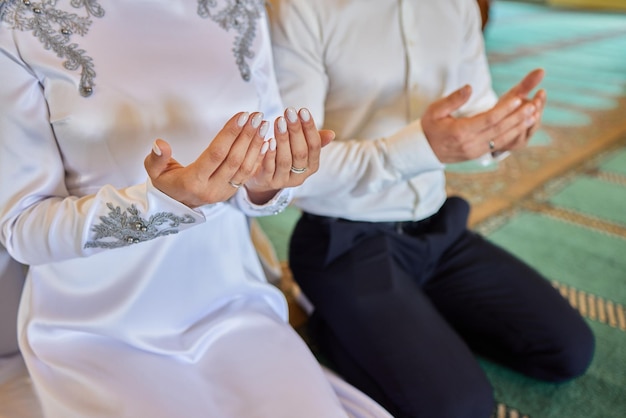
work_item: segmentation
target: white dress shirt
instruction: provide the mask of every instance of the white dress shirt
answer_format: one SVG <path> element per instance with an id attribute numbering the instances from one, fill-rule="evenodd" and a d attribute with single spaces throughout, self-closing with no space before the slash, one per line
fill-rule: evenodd
<path id="1" fill-rule="evenodd" d="M 0 240 L 15 259 L 30 266 L 19 311 L 19 344 L 47 418 L 294 417 L 346 417 L 350 408 L 342 406 L 341 396 L 349 403 L 372 406 L 364 416 L 389 416 L 363 395 L 323 373 L 311 353 L 287 323 L 287 303 L 279 290 L 266 282 L 249 236 L 247 217 L 277 213 L 289 203 L 291 190 L 284 190 L 264 206 L 252 205 L 242 187 L 230 201 L 191 209 L 160 192 L 149 182 L 142 163 L 156 137 L 169 141 L 180 164 L 193 162 L 230 117 L 240 111 L 263 111 L 270 121 L 283 110 L 275 79 L 263 1 L 255 0 L 233 2 L 197 0 L 111 1 L 38 1 L 0 1 Z"/>
<path id="2" fill-rule="evenodd" d="M 497 99 L 492 87 L 480 25 L 480 14 L 474 0 L 276 0 L 271 8 L 272 32 L 277 75 L 284 102 L 288 105 L 298 103 L 310 109 L 321 127 L 334 130 L 337 135 L 335 141 L 323 149 L 320 169 L 298 192 L 294 201 L 301 209 L 315 214 L 367 221 L 421 220 L 435 213 L 446 199 L 444 166 L 435 156 L 421 128 L 420 117 L 430 103 L 469 83 L 473 89 L 471 100 L 456 113 L 460 116 L 474 114 L 492 107 Z"/>

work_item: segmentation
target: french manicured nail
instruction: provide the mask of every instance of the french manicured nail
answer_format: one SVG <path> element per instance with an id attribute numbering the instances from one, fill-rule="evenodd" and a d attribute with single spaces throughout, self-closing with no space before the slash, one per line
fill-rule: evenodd
<path id="1" fill-rule="evenodd" d="M 269 127 L 269 123 L 267 121 L 263 121 L 259 130 L 259 135 L 265 138 L 265 136 L 267 133 Z"/>
<path id="2" fill-rule="evenodd" d="M 293 123 L 297 121 L 297 114 L 295 109 L 290 107 L 290 108 L 287 109 L 287 119 L 291 122 Z"/>
<path id="3" fill-rule="evenodd" d="M 277 143 L 275 139 L 273 138 L 271 138 L 269 142 L 269 147 L 271 151 L 274 151 L 276 149 L 277 145 Z"/>
<path id="4" fill-rule="evenodd" d="M 243 127 L 246 123 L 249 117 L 249 113 L 247 112 L 243 112 L 238 119 L 237 123 L 239 127 Z"/>
<path id="5" fill-rule="evenodd" d="M 311 117 L 310 113 L 307 109 L 303 108 L 300 111 L 300 117 L 302 121 L 307 122 L 309 121 Z"/>
<path id="6" fill-rule="evenodd" d="M 258 128 L 260 125 L 263 119 L 263 113 L 257 113 L 253 116 L 252 121 L 252 125 L 254 128 Z"/>
<path id="7" fill-rule="evenodd" d="M 267 141 L 263 143 L 260 153 L 261 153 L 261 155 L 267 154 L 266 153 L 268 150 L 270 145 L 270 141 Z"/>
<path id="8" fill-rule="evenodd" d="M 282 116 L 278 118 L 277 126 L 280 133 L 286 133 L 287 131 L 287 124 L 284 117 L 282 117 Z"/>
<path id="9" fill-rule="evenodd" d="M 153 153 L 158 156 L 160 156 L 162 155 L 162 151 L 161 150 L 158 146 L 156 142 L 156 140 L 153 144 L 152 149 Z"/>

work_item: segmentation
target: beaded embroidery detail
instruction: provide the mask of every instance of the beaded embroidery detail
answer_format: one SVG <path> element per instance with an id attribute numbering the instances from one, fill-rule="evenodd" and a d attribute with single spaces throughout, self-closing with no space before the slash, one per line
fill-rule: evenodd
<path id="1" fill-rule="evenodd" d="M 264 207 L 260 208 L 254 206 L 248 201 L 248 206 L 250 210 L 256 211 L 259 215 L 257 216 L 267 216 L 276 215 L 284 211 L 290 202 L 290 197 L 286 194 L 282 194 L 276 198 L 275 202 L 268 204 Z"/>
<path id="2" fill-rule="evenodd" d="M 0 19 L 13 25 L 13 28 L 23 31 L 32 31 L 33 35 L 42 43 L 45 49 L 54 51 L 59 58 L 66 59 L 62 66 L 71 71 L 81 68 L 80 91 L 82 96 L 87 97 L 91 95 L 93 91 L 95 73 L 92 59 L 75 43 L 71 43 L 71 36 L 75 34 L 83 37 L 88 31 L 92 23 L 90 16 L 100 18 L 104 15 L 104 11 L 97 0 L 71 0 L 71 6 L 77 9 L 85 8 L 86 16 L 81 16 L 55 8 L 57 0 L 42 0 L 36 3 L 29 0 L 8 0 L 0 3 Z"/>
<path id="3" fill-rule="evenodd" d="M 240 73 L 242 77 L 245 81 L 249 81 L 251 77 L 251 72 L 246 59 L 250 59 L 254 57 L 254 53 L 251 48 L 256 32 L 256 26 L 257 20 L 263 15 L 265 2 L 263 0 L 227 0 L 227 5 L 220 10 L 215 11 L 218 1 L 216 0 L 198 0 L 198 13 L 201 17 L 210 18 L 228 31 L 234 29 L 238 34 L 235 40 L 233 50 Z"/>
<path id="4" fill-rule="evenodd" d="M 59 58 L 66 59 L 62 66 L 71 71 L 81 68 L 80 90 L 81 96 L 88 97 L 93 93 L 94 81 L 96 74 L 92 59 L 75 43 L 70 43 L 72 35 L 84 36 L 88 31 L 92 23 L 91 16 L 101 18 L 106 13 L 97 0 L 70 0 L 71 6 L 77 9 L 83 8 L 86 12 L 86 17 L 56 9 L 57 0 L 42 0 L 35 2 L 28 0 L 0 0 L 0 20 L 11 24 L 12 28 L 24 31 L 31 31 L 43 45 L 45 49 L 54 51 Z M 226 0 L 227 4 L 220 10 L 214 10 L 218 5 L 218 0 L 198 0 L 198 14 L 204 18 L 210 18 L 227 31 L 234 29 L 238 34 L 234 43 L 233 52 L 242 78 L 246 81 L 250 81 L 251 73 L 247 60 L 255 57 L 251 48 L 256 32 L 256 21 L 264 14 L 264 0 Z"/>
<path id="5" fill-rule="evenodd" d="M 122 247 L 154 239 L 158 237 L 179 233 L 178 227 L 182 224 L 188 224 L 195 223 L 195 219 L 191 215 L 187 215 L 180 217 L 168 212 L 160 212 L 151 216 L 147 220 L 141 217 L 137 208 L 133 205 L 122 212 L 120 207 L 114 207 L 111 203 L 107 203 L 107 206 L 110 210 L 108 216 L 100 216 L 102 223 L 93 226 L 92 230 L 95 234 L 94 240 L 89 241 L 85 244 L 85 248 L 94 248 L 98 247 L 110 249 Z"/>

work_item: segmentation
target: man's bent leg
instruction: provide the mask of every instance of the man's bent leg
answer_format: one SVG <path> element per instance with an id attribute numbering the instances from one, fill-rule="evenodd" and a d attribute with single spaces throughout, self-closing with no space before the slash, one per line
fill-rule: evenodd
<path id="1" fill-rule="evenodd" d="M 424 286 L 424 290 L 436 307 L 457 330 L 474 350 L 496 361 L 532 377 L 555 382 L 571 379 L 585 372 L 591 361 L 594 349 L 594 336 L 585 321 L 547 280 L 532 268 L 506 251 L 478 235 L 469 231 L 445 253 L 434 275 Z"/>
<path id="2" fill-rule="evenodd" d="M 440 315 L 421 291 L 416 280 L 398 267 L 390 252 L 390 240 L 386 235 L 361 224 L 353 225 L 321 224 L 302 218 L 297 226 L 291 241 L 290 264 L 295 279 L 312 303 L 327 329 L 318 332 L 324 352 L 351 383 L 367 393 L 373 382 L 381 390 L 368 393 L 398 417 L 476 418 L 489 416 L 494 406 L 491 387 L 478 363 L 466 345 Z M 336 246 L 338 241 L 346 242 L 348 246 Z M 328 247 L 334 248 L 335 254 L 328 254 Z"/>

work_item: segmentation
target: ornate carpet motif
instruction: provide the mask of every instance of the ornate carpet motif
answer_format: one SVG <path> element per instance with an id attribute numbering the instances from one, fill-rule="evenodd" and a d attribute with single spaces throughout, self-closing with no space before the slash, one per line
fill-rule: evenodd
<path id="1" fill-rule="evenodd" d="M 624 305 L 603 298 L 592 294 L 588 294 L 585 292 L 558 282 L 553 282 L 553 284 L 560 292 L 564 298 L 568 299 L 571 305 L 578 310 L 585 317 L 593 321 L 597 321 L 622 331 L 626 331 L 626 318 Z"/>
<path id="2" fill-rule="evenodd" d="M 495 409 L 494 414 L 493 412 L 492 418 L 530 418 L 528 415 L 522 414 L 518 411 L 503 404 L 498 404 Z"/>

